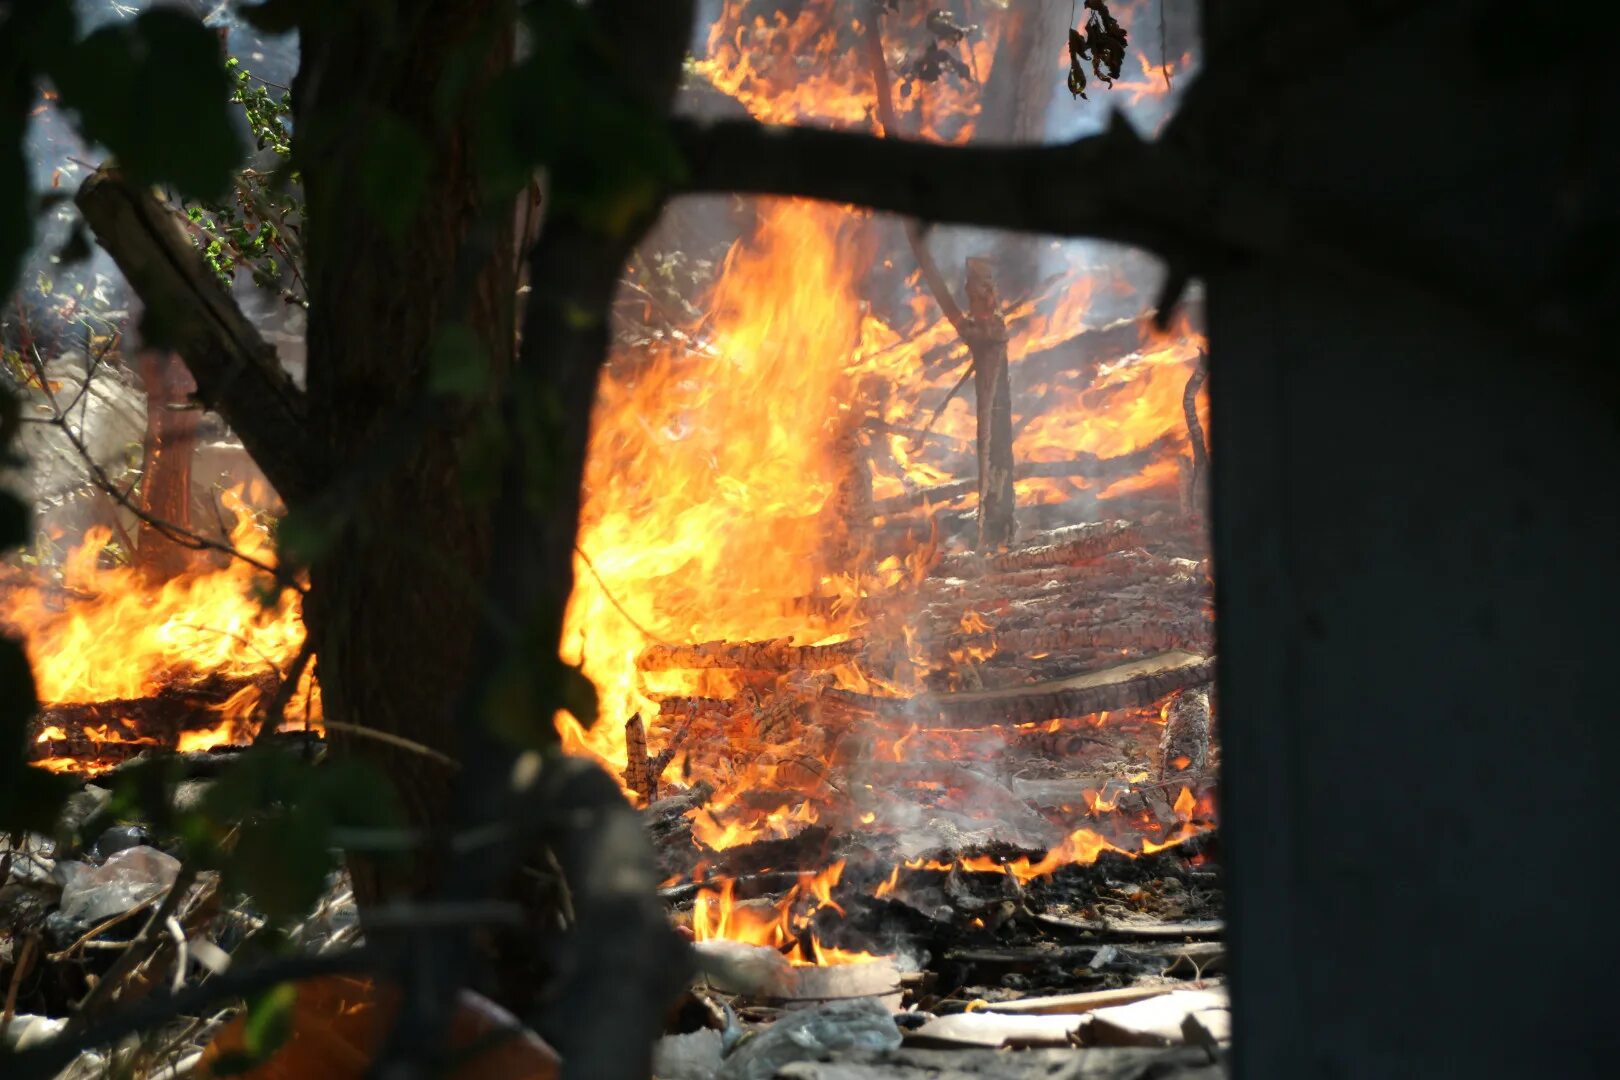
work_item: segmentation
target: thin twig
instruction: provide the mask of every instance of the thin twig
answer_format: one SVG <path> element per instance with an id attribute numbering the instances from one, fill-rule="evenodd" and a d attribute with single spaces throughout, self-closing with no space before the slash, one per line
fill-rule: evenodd
<path id="1" fill-rule="evenodd" d="M 968 337 L 966 318 L 953 296 L 950 289 L 927 247 L 920 224 L 909 219 L 904 229 L 924 279 L 946 318 L 965 342 Z M 881 33 L 881 7 L 873 2 L 868 15 L 868 49 L 875 83 L 877 111 L 886 138 L 894 138 L 899 134 Z"/>
<path id="2" fill-rule="evenodd" d="M 31 934 L 24 939 L 20 953 L 15 958 L 12 975 L 6 994 L 3 1015 L 0 1015 L 0 1043 L 3 1041 L 13 1019 L 22 981 L 31 971 L 39 944 L 38 934 Z"/>
<path id="3" fill-rule="evenodd" d="M 306 634 L 304 641 L 286 673 L 278 673 L 280 681 L 262 719 L 254 740 L 255 745 L 266 741 L 280 727 L 287 707 L 302 681 L 303 675 L 313 657 L 313 639 Z"/>
<path id="4" fill-rule="evenodd" d="M 91 452 L 80 434 L 74 430 L 46 380 L 44 365 L 35 351 L 30 358 L 54 414 L 52 422 L 68 440 L 85 464 L 91 483 L 143 522 L 177 544 L 195 550 L 214 550 L 245 562 L 276 580 L 279 586 L 302 593 L 307 590 L 282 569 L 264 562 L 228 544 L 220 542 L 175 525 L 151 514 L 130 498 L 129 492 L 120 490 Z"/>
<path id="5" fill-rule="evenodd" d="M 1171 60 L 1168 52 L 1165 7 L 1165 0 L 1160 0 L 1159 7 L 1159 33 L 1162 71 L 1166 85 L 1167 92 L 1172 89 L 1171 72 Z"/>
<path id="6" fill-rule="evenodd" d="M 922 438 L 930 434 L 934 425 L 939 419 L 950 403 L 974 374 L 974 362 L 970 359 L 961 376 L 935 409 L 915 440 L 914 447 L 920 443 Z"/>
<path id="7" fill-rule="evenodd" d="M 189 957 L 188 942 L 183 928 L 177 918 L 171 915 L 165 920 L 164 927 L 176 945 L 176 959 L 174 972 L 171 984 L 171 992 L 179 992 L 184 986 Z"/>
<path id="8" fill-rule="evenodd" d="M 622 606 L 606 583 L 590 558 L 576 542 L 574 549 L 585 565 L 610 603 L 629 624 L 651 642 L 666 645 L 672 644 L 650 631 L 637 620 Z"/>
<path id="9" fill-rule="evenodd" d="M 321 721 L 328 731 L 337 732 L 355 737 L 369 739 L 407 750 L 436 761 L 452 769 L 460 769 L 460 763 L 453 758 L 437 750 L 399 735 L 362 725 L 326 719 Z"/>
<path id="10" fill-rule="evenodd" d="M 58 962 L 70 958 L 75 952 L 88 947 L 103 933 L 147 910 L 152 902 L 148 901 L 111 917 L 88 930 L 80 937 L 66 948 L 54 953 L 47 954 L 47 959 L 52 962 Z"/>

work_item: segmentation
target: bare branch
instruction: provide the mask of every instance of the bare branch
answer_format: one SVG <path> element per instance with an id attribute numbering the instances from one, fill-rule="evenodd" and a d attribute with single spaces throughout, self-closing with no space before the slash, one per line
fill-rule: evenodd
<path id="1" fill-rule="evenodd" d="M 1192 169 L 1177 160 L 1170 148 L 1145 142 L 1121 119 L 1103 134 L 1052 146 L 952 146 L 803 127 L 782 127 L 737 120 L 705 121 L 683 118 L 673 121 L 674 134 L 687 162 L 681 193 L 721 191 L 800 196 L 861 205 L 933 221 L 1094 238 L 1136 245 L 1175 259 L 1204 262 L 1233 248 L 1216 229 L 1215 218 Z"/>

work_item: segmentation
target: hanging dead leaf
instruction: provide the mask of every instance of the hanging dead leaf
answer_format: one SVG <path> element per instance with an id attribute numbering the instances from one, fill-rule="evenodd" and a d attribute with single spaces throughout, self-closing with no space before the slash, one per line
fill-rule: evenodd
<path id="1" fill-rule="evenodd" d="M 1070 60 L 1068 88 L 1076 97 L 1087 98 L 1085 91 L 1087 83 L 1083 62 L 1089 62 L 1094 76 L 1110 87 L 1120 75 L 1128 40 L 1128 33 L 1114 18 L 1103 0 L 1086 0 L 1085 7 L 1089 12 L 1083 33 L 1072 26 L 1068 33 L 1068 48 Z"/>
<path id="2" fill-rule="evenodd" d="M 1068 77 L 1068 87 L 1072 95 L 1090 100 L 1085 92 L 1086 79 L 1082 62 L 1090 57 L 1085 39 L 1076 28 L 1070 27 L 1068 33 L 1068 43 L 1070 62 L 1070 69 Z"/>
<path id="3" fill-rule="evenodd" d="M 1111 86 L 1114 80 L 1120 77 L 1121 69 L 1128 40 L 1127 32 L 1112 16 L 1104 0 L 1085 0 L 1085 6 L 1091 13 L 1087 18 L 1086 30 L 1092 68 L 1095 76 Z"/>

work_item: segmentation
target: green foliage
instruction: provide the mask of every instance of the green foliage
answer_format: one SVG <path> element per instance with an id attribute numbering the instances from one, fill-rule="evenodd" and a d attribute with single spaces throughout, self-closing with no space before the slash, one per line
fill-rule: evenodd
<path id="1" fill-rule="evenodd" d="M 248 168 L 235 175 L 228 199 L 188 200 L 182 204 L 205 258 L 225 286 L 231 286 L 236 271 L 247 270 L 255 284 L 264 288 L 280 288 L 283 268 L 296 269 L 302 255 L 298 232 L 304 209 L 297 190 L 298 174 L 291 169 L 290 94 L 274 95 L 232 56 L 225 63 L 231 86 L 229 99 L 240 111 L 260 151 L 270 149 L 287 164 L 271 174 Z M 304 303 L 308 299 L 291 289 L 282 294 L 289 302 Z"/>
<path id="2" fill-rule="evenodd" d="M 402 819 L 391 785 L 373 767 L 355 760 L 328 761 L 315 769 L 285 753 L 261 747 L 244 753 L 231 771 L 228 783 L 213 784 L 197 809 L 175 823 L 186 842 L 188 858 L 221 871 L 226 888 L 249 896 L 271 919 L 289 920 L 307 911 L 319 897 L 328 876 L 336 867 L 334 832 L 341 829 L 385 829 L 397 827 Z"/>

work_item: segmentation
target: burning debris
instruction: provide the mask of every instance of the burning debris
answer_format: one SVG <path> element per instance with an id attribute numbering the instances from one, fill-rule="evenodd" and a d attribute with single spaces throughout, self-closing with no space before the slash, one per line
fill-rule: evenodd
<path id="1" fill-rule="evenodd" d="M 1129 309 L 1100 317 L 1100 293 L 1136 291 L 1083 273 L 1057 273 L 1027 296 L 1004 297 L 994 258 L 963 257 L 960 307 L 917 229 L 902 244 L 868 213 L 796 200 L 761 200 L 700 290 L 632 278 L 625 306 L 643 325 L 625 328 L 598 388 L 563 658 L 595 684 L 600 721 L 556 717 L 563 744 L 615 773 L 659 843 L 665 902 L 698 951 L 703 978 L 685 1004 L 702 1016 L 660 1049 L 673 1075 L 770 1076 L 811 1044 L 840 1054 L 931 1047 L 1221 1043 L 1220 965 L 1212 578 L 1198 487 L 1207 471 L 1204 338 L 1187 320 L 1159 328 Z M 252 594 L 276 564 L 259 492 L 228 492 L 235 560 L 192 564 L 162 583 L 110 557 L 111 530 L 90 530 L 49 589 L 33 580 L 0 593 L 0 620 L 26 636 L 45 705 L 34 728 L 40 764 L 90 774 L 141 753 L 247 742 L 269 716 L 318 734 L 322 713 L 295 590 L 266 606 Z M 867 126 L 947 142 L 972 138 L 1011 13 L 970 25 L 921 5 L 875 5 L 852 21 L 829 4 L 725 0 L 694 73 L 762 120 Z M 1083 60 L 1105 84 L 1119 78 L 1128 35 L 1100 0 L 1088 0 L 1085 32 L 1070 30 L 1071 89 L 1084 96 Z M 178 911 L 189 932 L 220 915 L 207 883 L 182 882 Z M 113 929 L 73 925 L 79 958 Z M 219 951 L 230 936 L 217 920 L 199 940 Z"/>

